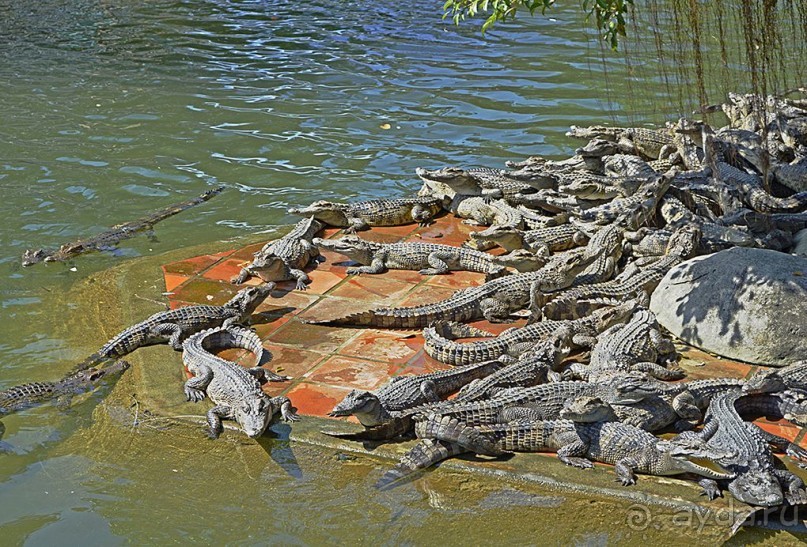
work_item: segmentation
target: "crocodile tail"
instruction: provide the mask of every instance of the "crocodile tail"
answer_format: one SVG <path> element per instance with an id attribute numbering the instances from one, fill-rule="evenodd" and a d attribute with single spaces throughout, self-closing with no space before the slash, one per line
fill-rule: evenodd
<path id="1" fill-rule="evenodd" d="M 467 452 L 467 450 L 456 444 L 430 439 L 424 439 L 419 442 L 402 457 L 400 463 L 383 474 L 375 484 L 375 488 L 380 489 L 391 488 L 410 477 L 419 470 L 427 468 L 445 459 Z"/>
<path id="2" fill-rule="evenodd" d="M 453 338 L 468 337 L 494 337 L 491 333 L 463 324 L 439 321 L 424 329 L 424 350 L 431 357 L 442 362 L 454 365 L 469 364 L 497 358 L 503 351 L 497 351 L 498 344 L 493 340 L 489 342 L 459 343 L 452 340 Z"/>
<path id="3" fill-rule="evenodd" d="M 264 350 L 262 342 L 260 338 L 254 331 L 241 327 L 231 326 L 229 327 L 219 327 L 207 330 L 194 337 L 199 340 L 202 348 L 207 351 L 212 351 L 224 348 L 238 348 L 247 350 L 254 354 L 256 359 L 256 363 L 260 363 L 262 359 Z"/>
<path id="4" fill-rule="evenodd" d="M 415 423 L 415 433 L 418 438 L 430 438 L 455 443 L 478 454 L 497 456 L 506 453 L 486 438 L 482 433 L 450 416 L 442 416 L 432 413 Z"/>

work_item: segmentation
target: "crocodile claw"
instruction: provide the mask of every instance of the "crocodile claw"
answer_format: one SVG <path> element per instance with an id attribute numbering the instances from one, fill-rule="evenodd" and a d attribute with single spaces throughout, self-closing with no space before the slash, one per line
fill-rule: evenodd
<path id="1" fill-rule="evenodd" d="M 199 402 L 205 399 L 205 395 L 204 391 L 194 388 L 185 386 L 185 393 L 188 401 L 195 402 Z"/>

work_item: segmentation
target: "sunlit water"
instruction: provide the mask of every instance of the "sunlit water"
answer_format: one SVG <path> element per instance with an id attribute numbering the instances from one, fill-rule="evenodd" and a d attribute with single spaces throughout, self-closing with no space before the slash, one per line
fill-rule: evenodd
<path id="1" fill-rule="evenodd" d="M 659 96 L 655 111 L 630 110 L 621 63 L 613 63 L 607 80 L 600 74 L 601 50 L 590 38 L 576 4 L 550 18 L 526 18 L 481 37 L 474 22 L 459 29 L 440 18 L 439 3 L 376 1 L 249 2 L 199 1 L 102 2 L 45 0 L 38 2 L 0 2 L 0 280 L 0 388 L 33 379 L 51 379 L 87 352 L 54 335 L 54 324 L 89 311 L 76 304 L 54 309 L 47 302 L 76 280 L 132 257 L 273 231 L 295 220 L 284 211 L 320 198 L 342 200 L 409 195 L 419 187 L 414 168 L 450 165 L 502 167 L 504 161 L 533 155 L 569 155 L 579 143 L 563 136 L 570 124 L 653 122 L 678 114 L 655 81 L 638 86 L 645 97 Z M 221 485 L 245 489 L 240 506 L 216 501 L 219 484 L 186 486 L 171 477 L 181 468 L 192 475 L 194 454 L 155 451 L 118 462 L 114 446 L 104 457 L 59 451 L 60 442 L 86 422 L 87 412 L 49 423 L 58 410 L 50 407 L 5 436 L 16 451 L 0 460 L 0 532 L 12 543 L 49 544 L 190 541 L 261 543 L 269 540 L 284 543 L 350 540 L 350 523 L 373 529 L 387 542 L 417 541 L 395 515 L 426 519 L 439 529 L 441 512 L 421 499 L 376 502 L 369 516 L 350 506 L 368 489 L 367 481 L 345 482 L 337 488 L 329 483 L 328 470 L 309 463 L 301 480 L 270 461 L 264 468 L 216 470 L 209 462 L 198 465 L 202 476 L 225 472 Z M 124 242 L 118 251 L 84 256 L 70 264 L 42 264 L 23 270 L 18 259 L 25 248 L 55 246 L 196 195 L 219 184 L 228 189 L 212 201 L 157 225 L 155 242 L 142 237 Z M 279 503 L 262 490 L 268 484 L 295 491 Z"/>

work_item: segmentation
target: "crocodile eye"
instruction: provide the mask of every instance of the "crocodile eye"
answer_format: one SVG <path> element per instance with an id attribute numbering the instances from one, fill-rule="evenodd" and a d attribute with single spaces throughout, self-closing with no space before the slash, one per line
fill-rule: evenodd
<path id="1" fill-rule="evenodd" d="M 250 411 L 250 406 L 247 404 L 246 404 L 242 406 L 242 410 L 243 412 L 248 414 Z"/>

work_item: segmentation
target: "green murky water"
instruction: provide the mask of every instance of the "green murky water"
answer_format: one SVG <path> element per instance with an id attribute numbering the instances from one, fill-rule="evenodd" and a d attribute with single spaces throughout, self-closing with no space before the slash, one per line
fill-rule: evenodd
<path id="1" fill-rule="evenodd" d="M 576 5 L 550 19 L 524 19 L 481 37 L 472 24 L 458 29 L 440 19 L 439 6 L 387 1 L 239 2 L 194 1 L 104 2 L 44 0 L 40 2 L 0 2 L 0 278 L 0 387 L 57 376 L 97 347 L 103 336 L 83 329 L 126 319 L 108 293 L 103 304 L 70 297 L 73 284 L 133 257 L 155 255 L 189 246 L 271 233 L 293 220 L 284 209 L 317 200 L 406 195 L 418 187 L 413 169 L 451 164 L 501 167 L 504 161 L 533 154 L 564 155 L 580 144 L 562 136 L 570 124 L 613 122 L 649 123 L 677 115 L 659 80 L 636 81 L 628 92 L 624 63 L 613 62 L 607 80 L 600 75 L 600 50 L 589 41 Z M 202 442 L 196 429 L 163 430 L 144 421 L 135 427 L 125 396 L 118 392 L 115 404 L 92 411 L 99 397 L 67 410 L 47 406 L 5 419 L 11 452 L 0 457 L 0 541 L 3 545 L 220 543 L 251 544 L 567 543 L 600 544 L 665 538 L 664 530 L 625 531 L 626 504 L 608 500 L 538 491 L 537 487 L 457 473 L 439 473 L 386 494 L 371 490 L 380 466 L 369 459 L 341 461 L 325 450 L 281 440 Z M 139 238 L 125 242 L 116 253 L 88 255 L 69 265 L 40 265 L 23 271 L 18 260 L 24 248 L 57 245 L 198 194 L 219 184 L 228 190 L 210 203 L 159 224 L 156 241 Z M 159 298 L 160 278 L 156 266 L 142 284 L 143 298 Z M 713 540 L 709 536 L 686 532 L 688 539 Z M 116 412 L 124 418 L 98 424 Z M 140 317 L 157 310 L 144 304 Z"/>

